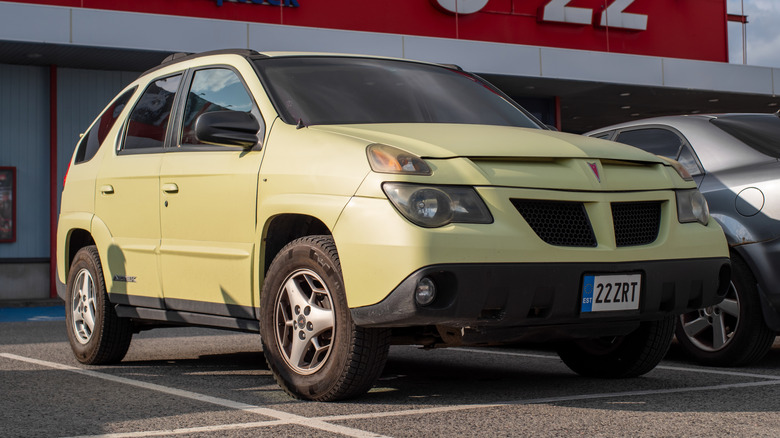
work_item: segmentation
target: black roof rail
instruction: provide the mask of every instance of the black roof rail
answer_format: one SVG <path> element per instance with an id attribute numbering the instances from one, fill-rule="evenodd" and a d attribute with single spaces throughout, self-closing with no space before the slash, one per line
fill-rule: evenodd
<path id="1" fill-rule="evenodd" d="M 446 63 L 439 63 L 439 65 L 453 70 L 460 71 L 464 71 L 463 68 L 456 64 Z"/>
<path id="2" fill-rule="evenodd" d="M 180 53 L 174 53 L 167 56 L 160 64 L 161 65 L 176 60 L 192 55 L 192 53 L 178 52 Z"/>
<path id="3" fill-rule="evenodd" d="M 248 57 L 252 57 L 263 56 L 258 52 L 251 49 L 222 49 L 218 50 L 195 53 L 186 53 L 180 52 L 176 53 L 172 53 L 165 58 L 163 60 L 160 64 L 142 73 L 144 75 L 166 66 L 180 62 L 206 56 L 228 54 L 233 54 Z"/>

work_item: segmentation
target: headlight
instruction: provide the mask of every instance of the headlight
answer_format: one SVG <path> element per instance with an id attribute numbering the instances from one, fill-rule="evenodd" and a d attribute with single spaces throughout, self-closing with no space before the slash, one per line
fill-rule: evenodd
<path id="1" fill-rule="evenodd" d="M 368 160 L 373 172 L 415 175 L 432 175 L 431 169 L 420 157 L 395 147 L 382 144 L 370 144 L 367 149 Z"/>
<path id="2" fill-rule="evenodd" d="M 402 183 L 384 183 L 382 187 L 386 195 L 401 214 L 414 224 L 427 228 L 439 227 L 452 223 L 492 223 L 493 219 L 487 207 L 483 201 L 472 187 L 454 186 L 433 186 Z"/>
<path id="3" fill-rule="evenodd" d="M 680 223 L 685 223 L 697 221 L 703 225 L 707 225 L 710 217 L 707 201 L 698 189 L 692 189 L 688 190 L 680 190 L 676 192 L 678 219 Z"/>

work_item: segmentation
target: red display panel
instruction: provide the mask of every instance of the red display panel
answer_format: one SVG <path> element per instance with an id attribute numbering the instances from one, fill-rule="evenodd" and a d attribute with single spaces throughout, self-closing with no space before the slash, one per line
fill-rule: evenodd
<path id="1" fill-rule="evenodd" d="M 14 242 L 16 239 L 16 167 L 0 167 L 0 242 Z"/>
<path id="2" fill-rule="evenodd" d="M 728 62 L 726 0 L 458 0 L 462 10 L 478 8 L 476 12 L 465 14 L 449 12 L 446 5 L 455 5 L 457 0 L 403 0 L 381 1 L 371 0 L 145 0 L 31 0 L 17 3 L 45 4 L 78 8 L 99 9 L 288 25 L 472 40 L 702 60 Z"/>

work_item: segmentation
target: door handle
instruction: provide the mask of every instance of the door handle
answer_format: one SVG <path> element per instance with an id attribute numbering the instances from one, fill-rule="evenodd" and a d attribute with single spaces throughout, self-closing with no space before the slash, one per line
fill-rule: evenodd
<path id="1" fill-rule="evenodd" d="M 103 194 L 112 194 L 114 193 L 114 189 L 112 185 L 108 184 L 109 185 L 105 185 L 101 186 L 100 191 Z"/>
<path id="2" fill-rule="evenodd" d="M 166 193 L 178 193 L 179 188 L 177 184 L 173 183 L 167 183 L 162 185 L 162 191 Z"/>

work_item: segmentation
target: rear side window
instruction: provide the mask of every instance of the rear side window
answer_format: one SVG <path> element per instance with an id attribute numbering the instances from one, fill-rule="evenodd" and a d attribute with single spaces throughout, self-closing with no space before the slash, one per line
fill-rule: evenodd
<path id="1" fill-rule="evenodd" d="M 711 123 L 759 152 L 775 158 L 780 158 L 780 117 L 774 114 L 757 114 L 753 115 L 742 115 L 724 116 L 710 120 Z"/>
<path id="2" fill-rule="evenodd" d="M 176 93 L 182 78 L 181 74 L 159 79 L 150 84 L 144 92 L 130 115 L 127 127 L 123 150 L 154 149 L 161 149 L 164 145 L 171 111 Z"/>
<path id="3" fill-rule="evenodd" d="M 700 168 L 693 153 L 682 138 L 676 133 L 670 130 L 661 128 L 645 128 L 626 131 L 619 133 L 615 141 L 633 146 L 644 150 L 650 153 L 676 160 L 692 175 L 698 175 L 702 173 Z"/>
<path id="4" fill-rule="evenodd" d="M 203 144 L 195 137 L 195 123 L 198 117 L 202 114 L 215 111 L 226 111 L 251 112 L 255 106 L 253 101 L 237 74 L 232 70 L 224 68 L 211 68 L 195 71 L 192 82 L 188 95 L 184 113 L 181 145 L 194 145 Z"/>
<path id="5" fill-rule="evenodd" d="M 75 164 L 86 162 L 92 159 L 100 147 L 132 95 L 137 88 L 133 88 L 120 95 L 99 117 L 98 122 L 83 136 L 78 145 L 75 161 Z"/>
<path id="6" fill-rule="evenodd" d="M 622 132 L 617 136 L 616 141 L 622 143 L 637 147 L 653 154 L 663 156 L 672 159 L 676 159 L 683 143 L 681 139 L 674 133 L 665 129 L 657 128 L 650 128 L 646 129 L 639 129 Z"/>

